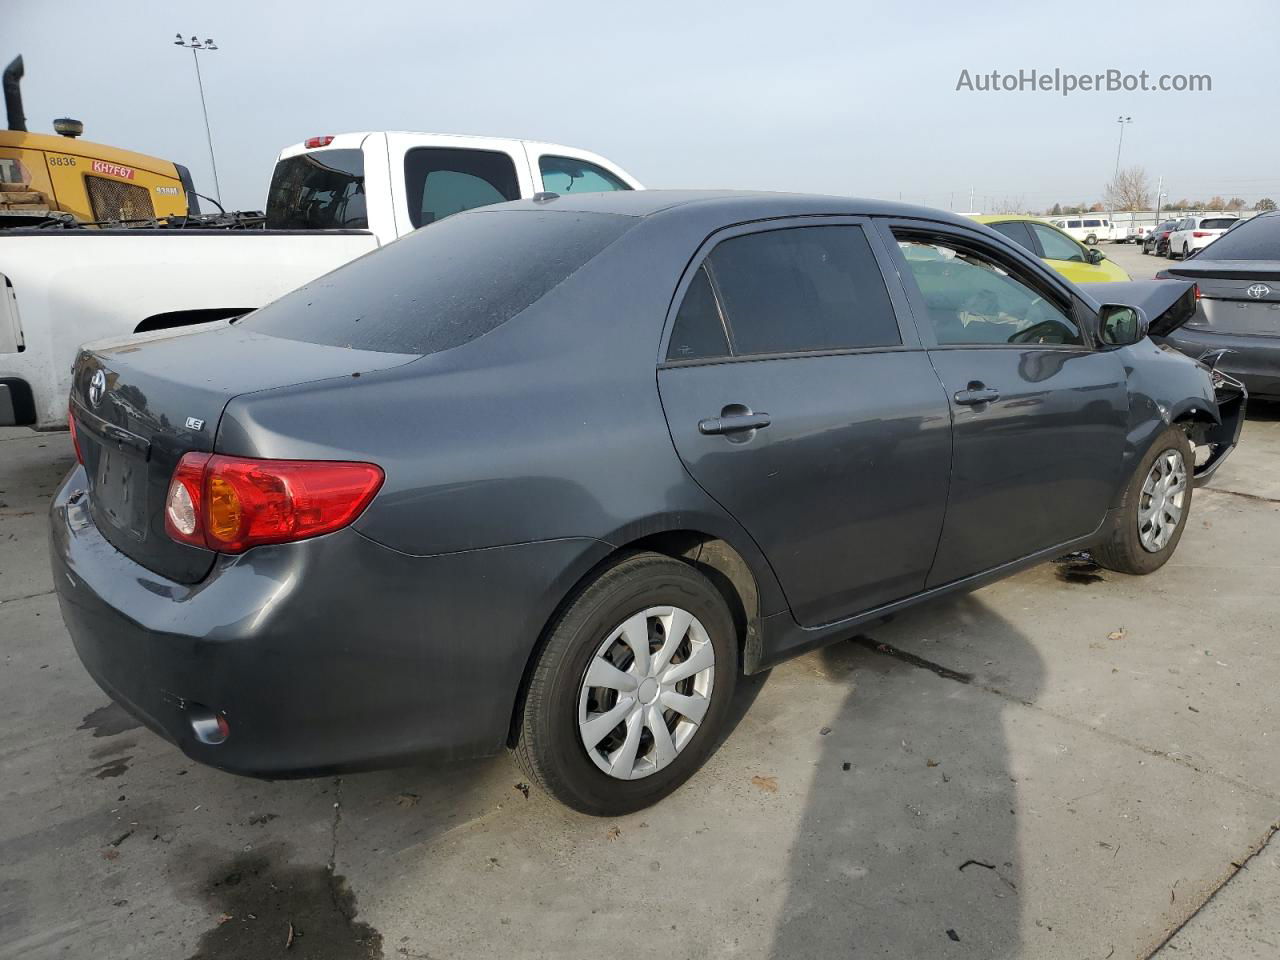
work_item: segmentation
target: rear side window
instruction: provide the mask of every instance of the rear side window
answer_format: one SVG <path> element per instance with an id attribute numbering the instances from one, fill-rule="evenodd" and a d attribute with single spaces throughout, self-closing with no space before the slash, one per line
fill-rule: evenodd
<path id="1" fill-rule="evenodd" d="M 1000 223 L 988 224 L 993 230 L 1003 235 L 1020 246 L 1034 252 L 1034 248 L 1027 230 L 1026 224 L 1018 221 L 1011 221 Z"/>
<path id="2" fill-rule="evenodd" d="M 265 225 L 267 229 L 308 230 L 366 229 L 368 225 L 365 199 L 363 153 L 357 149 L 330 149 L 298 155 L 281 160 L 275 167 L 267 199 Z"/>
<path id="3" fill-rule="evenodd" d="M 632 189 L 616 176 L 599 166 L 585 161 L 567 157 L 544 155 L 538 161 L 545 191 L 561 194 L 576 194 L 628 190 Z"/>
<path id="4" fill-rule="evenodd" d="M 399 353 L 428 354 L 460 346 L 496 328 L 542 298 L 637 223 L 635 218 L 606 214 L 509 210 L 480 211 L 455 217 L 409 235 L 308 284 L 238 321 L 244 328 L 277 337 L 356 349 Z"/>
<path id="5" fill-rule="evenodd" d="M 405 177 L 410 219 L 415 227 L 421 227 L 462 211 L 519 198 L 520 194 L 515 166 L 510 156 L 504 152 L 446 148 L 414 148 L 405 154 Z"/>
<path id="6" fill-rule="evenodd" d="M 688 288 L 674 324 L 668 348 L 668 360 L 705 359 L 726 356 L 730 351 L 726 332 L 718 303 L 710 283 L 706 267 L 699 268 Z"/>
<path id="7" fill-rule="evenodd" d="M 1233 225 L 1237 223 L 1237 218 L 1207 218 L 1201 221 L 1202 229 L 1230 229 Z"/>
<path id="8" fill-rule="evenodd" d="M 840 225 L 791 228 L 736 236 L 718 244 L 706 260 L 709 276 L 719 295 L 734 356 L 890 346 L 902 343 L 895 316 L 877 261 L 860 226 Z"/>

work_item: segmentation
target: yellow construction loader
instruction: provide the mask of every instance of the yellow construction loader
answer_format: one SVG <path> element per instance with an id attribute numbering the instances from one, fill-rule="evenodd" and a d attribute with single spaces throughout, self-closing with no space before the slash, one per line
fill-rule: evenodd
<path id="1" fill-rule="evenodd" d="M 22 56 L 15 58 L 2 74 L 9 129 L 0 131 L 0 227 L 54 225 L 59 222 L 104 226 L 139 224 L 200 213 L 189 170 L 182 165 L 115 147 L 79 140 L 84 124 L 69 118 L 53 120 L 55 134 L 28 133 L 22 105 L 20 84 L 24 71 Z"/>

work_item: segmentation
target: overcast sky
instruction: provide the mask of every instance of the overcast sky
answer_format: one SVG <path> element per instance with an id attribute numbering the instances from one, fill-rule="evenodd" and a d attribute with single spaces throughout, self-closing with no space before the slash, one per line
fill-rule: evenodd
<path id="1" fill-rule="evenodd" d="M 26 59 L 25 102 L 29 128 L 47 132 L 55 115 L 83 119 L 87 138 L 187 163 L 202 193 L 213 192 L 191 52 L 171 45 L 175 32 L 214 38 L 220 50 L 200 55 L 224 201 L 228 207 L 261 208 L 277 150 L 312 135 L 355 130 L 399 129 L 515 136 L 577 145 L 604 154 L 652 187 L 733 187 L 875 196 L 966 210 L 972 188 L 979 208 L 1007 198 L 1033 206 L 1098 199 L 1115 166 L 1119 113 L 1134 117 L 1125 131 L 1122 162 L 1164 177 L 1169 199 L 1280 196 L 1280 142 L 1275 79 L 1279 14 L 1273 0 L 1147 3 L 1083 0 L 1067 4 L 1001 3 L 732 2 L 728 3 L 439 3 L 404 0 L 222 0 L 197 4 L 135 0 L 124 5 L 82 0 L 5 0 L 4 61 L 21 52 Z M 1020 70 L 1210 73 L 1212 93 L 957 93 L 959 74 Z"/>

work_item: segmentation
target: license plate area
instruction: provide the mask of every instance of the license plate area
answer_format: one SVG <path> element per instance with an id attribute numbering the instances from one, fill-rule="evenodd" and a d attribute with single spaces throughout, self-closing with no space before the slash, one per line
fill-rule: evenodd
<path id="1" fill-rule="evenodd" d="M 109 423 L 81 408 L 76 410 L 77 429 L 89 484 L 89 500 L 95 519 L 109 523 L 112 527 L 128 533 L 139 541 L 145 541 L 147 535 L 150 444 L 145 438 Z"/>

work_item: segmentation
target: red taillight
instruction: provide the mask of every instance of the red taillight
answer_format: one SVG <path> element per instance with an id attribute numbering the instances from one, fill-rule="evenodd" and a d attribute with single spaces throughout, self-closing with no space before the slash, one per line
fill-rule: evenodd
<path id="1" fill-rule="evenodd" d="M 1196 238 L 1202 238 L 1212 236 L 1215 234 L 1213 232 L 1203 231 L 1193 231 L 1192 236 Z"/>
<path id="2" fill-rule="evenodd" d="M 1194 298 L 1197 302 L 1201 300 L 1202 296 L 1201 291 L 1197 283 L 1193 285 L 1194 294 Z"/>
<path id="3" fill-rule="evenodd" d="M 83 456 L 78 441 L 78 437 L 74 414 L 74 408 L 69 405 L 68 412 L 68 422 L 71 442 L 73 446 L 77 461 L 82 465 L 84 464 Z"/>
<path id="4" fill-rule="evenodd" d="M 305 140 L 304 145 L 306 148 L 311 149 L 328 146 L 334 139 L 334 135 L 326 135 L 324 136 L 312 137 Z"/>
<path id="5" fill-rule="evenodd" d="M 238 553 L 257 545 L 296 541 L 335 531 L 351 523 L 371 501 L 383 482 L 384 472 L 376 465 L 357 462 L 323 461 L 263 460 L 188 452 L 175 470 L 166 504 L 166 531 L 176 540 L 227 553 Z"/>

